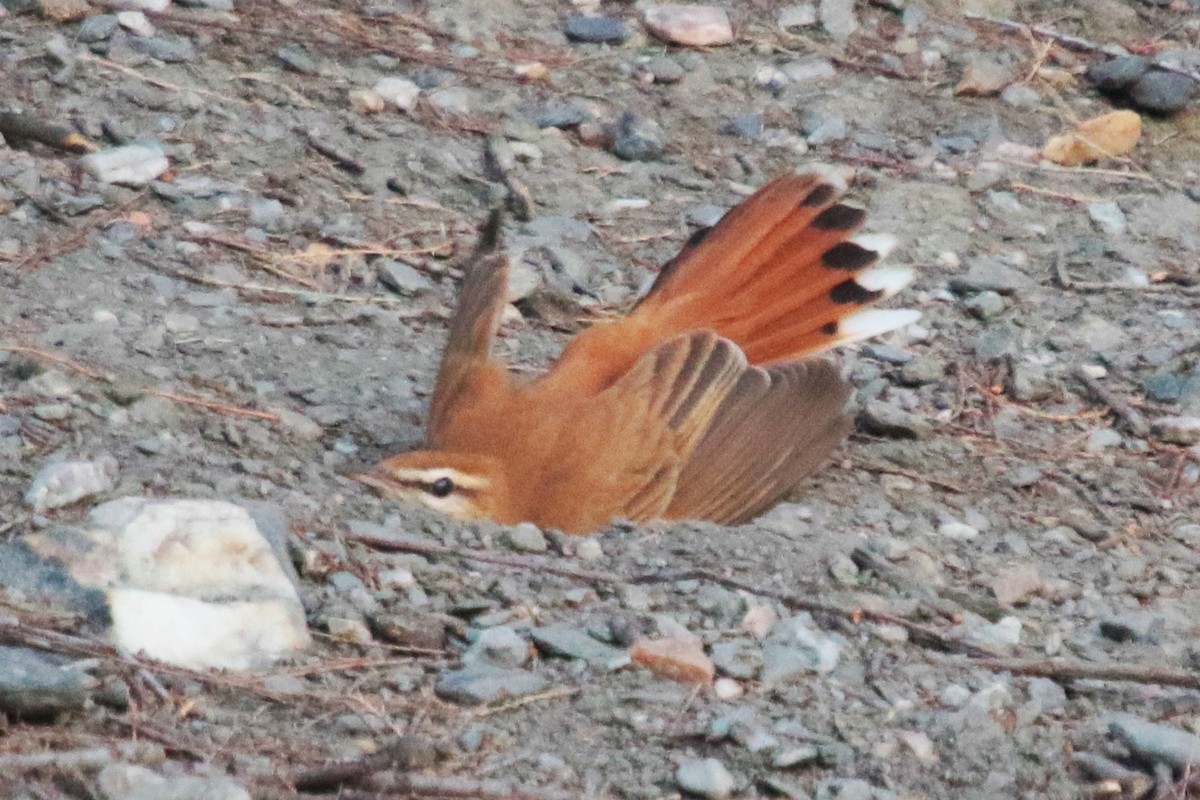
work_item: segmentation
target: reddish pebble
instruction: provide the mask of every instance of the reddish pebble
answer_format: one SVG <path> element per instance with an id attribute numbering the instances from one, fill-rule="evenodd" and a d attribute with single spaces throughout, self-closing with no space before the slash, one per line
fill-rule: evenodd
<path id="1" fill-rule="evenodd" d="M 686 683 L 709 684 L 713 681 L 715 671 L 714 666 L 704 652 L 701 641 L 693 635 L 681 635 L 651 640 L 644 639 L 634 642 L 630 649 L 630 655 L 633 662 L 647 668 L 660 677 Z"/>
<path id="2" fill-rule="evenodd" d="M 714 6 L 665 4 L 646 7 L 644 13 L 644 22 L 648 30 L 656 37 L 677 44 L 697 47 L 730 44 L 734 38 L 731 22 L 725 10 Z"/>

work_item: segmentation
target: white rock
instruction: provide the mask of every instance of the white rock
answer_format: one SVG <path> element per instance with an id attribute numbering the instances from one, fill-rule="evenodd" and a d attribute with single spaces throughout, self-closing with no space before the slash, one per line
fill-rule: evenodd
<path id="1" fill-rule="evenodd" d="M 685 793 L 712 800 L 723 800 L 732 794 L 734 787 L 733 777 L 719 760 L 712 758 L 689 761 L 681 764 L 676 771 L 675 778 L 677 784 Z"/>
<path id="2" fill-rule="evenodd" d="M 951 539 L 966 541 L 972 540 L 978 537 L 979 531 L 974 527 L 961 522 L 952 522 L 941 523 L 938 527 L 937 532 L 941 535 Z"/>
<path id="3" fill-rule="evenodd" d="M 154 27 L 149 21 L 144 13 L 138 10 L 118 12 L 116 16 L 119 25 L 124 28 L 140 36 L 146 37 L 153 36 L 156 32 Z"/>
<path id="4" fill-rule="evenodd" d="M 230 503 L 206 500 L 153 500 L 134 497 L 108 502 L 92 510 L 84 527 L 54 530 L 25 537 L 28 544 L 38 554 L 61 561 L 79 584 L 107 591 L 116 645 L 192 669 L 218 668 L 245 669 L 258 667 L 308 646 L 309 636 L 298 594 L 275 552 L 247 510 Z"/>
<path id="5" fill-rule="evenodd" d="M 673 43 L 689 46 L 699 47 L 728 44 L 733 41 L 733 28 L 727 13 L 723 8 L 712 6 L 673 4 L 645 6 L 642 17 L 647 28 L 654 36 Z"/>
<path id="6" fill-rule="evenodd" d="M 165 153 L 159 145 L 152 143 L 127 145 L 94 152 L 82 157 L 81 162 L 85 170 L 103 183 L 119 184 L 137 186 L 145 185 L 158 177 L 168 170 L 170 165 Z"/>
<path id="7" fill-rule="evenodd" d="M 777 24 L 781 29 L 798 28 L 814 25 L 818 19 L 816 7 L 811 2 L 784 7 L 777 14 Z"/>
<path id="8" fill-rule="evenodd" d="M 1152 424 L 1152 431 L 1165 442 L 1182 445 L 1192 445 L 1200 442 L 1200 417 L 1182 416 L 1171 416 L 1157 419 Z"/>
<path id="9" fill-rule="evenodd" d="M 383 98 L 384 102 L 402 111 L 411 111 L 422 91 L 415 83 L 406 79 L 397 77 L 386 77 L 379 80 L 373 88 L 374 92 Z"/>
<path id="10" fill-rule="evenodd" d="M 82 499 L 109 491 L 114 487 L 118 469 L 117 462 L 110 457 L 103 457 L 93 461 L 75 461 L 55 463 L 42 468 L 35 477 L 24 498 L 26 503 L 38 512 L 69 505 Z"/>

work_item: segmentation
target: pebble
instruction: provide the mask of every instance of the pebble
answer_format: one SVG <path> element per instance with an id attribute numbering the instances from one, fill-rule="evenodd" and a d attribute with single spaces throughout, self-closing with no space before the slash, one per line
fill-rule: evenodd
<path id="1" fill-rule="evenodd" d="M 986 647 L 1009 647 L 1019 645 L 1022 631 L 1022 623 L 1017 617 L 1007 616 L 995 623 L 982 624 L 975 626 L 967 625 L 968 634 L 973 641 Z"/>
<path id="2" fill-rule="evenodd" d="M 907 386 L 918 386 L 937 382 L 944 376 L 945 368 L 942 362 L 935 358 L 924 356 L 919 356 L 906 363 L 901 367 L 899 375 L 900 382 Z"/>
<path id="3" fill-rule="evenodd" d="M 695 47 L 702 47 L 729 44 L 734 40 L 732 25 L 726 11 L 716 6 L 668 4 L 646 6 L 643 10 L 643 21 L 648 31 L 653 35 L 671 43 Z"/>
<path id="4" fill-rule="evenodd" d="M 890 438 L 918 440 L 927 438 L 933 434 L 933 426 L 927 421 L 916 415 L 881 400 L 871 400 L 864 407 L 858 418 L 860 426 L 869 433 Z"/>
<path id="5" fill-rule="evenodd" d="M 611 151 L 620 158 L 629 161 L 655 161 L 661 156 L 665 146 L 665 135 L 661 126 L 655 121 L 631 112 L 627 112 L 622 115 L 617 124 Z"/>
<path id="6" fill-rule="evenodd" d="M 1128 227 L 1127 219 L 1117 202 L 1105 202 L 1091 203 L 1087 205 L 1087 212 L 1089 217 L 1098 230 L 1108 235 L 1118 235 L 1124 233 Z"/>
<path id="7" fill-rule="evenodd" d="M 142 11 L 133 10 L 131 11 L 122 11 L 117 14 L 117 20 L 120 26 L 139 36 L 152 36 L 156 33 L 153 26 Z"/>
<path id="8" fill-rule="evenodd" d="M 232 779 L 222 776 L 211 776 L 175 775 L 166 778 L 145 767 L 126 763 L 107 765 L 96 777 L 96 786 L 104 800 L 185 800 L 251 800 L 251 795 Z"/>
<path id="9" fill-rule="evenodd" d="M 435 284 L 424 274 L 408 264 L 391 259 L 381 259 L 375 264 L 376 273 L 381 283 L 389 289 L 399 294 L 407 296 L 414 296 L 430 292 L 435 290 Z"/>
<path id="10" fill-rule="evenodd" d="M 585 631 L 568 626 L 550 626 L 532 629 L 531 634 L 532 640 L 539 650 L 548 655 L 582 660 L 593 666 L 610 667 L 628 660 L 627 654 L 620 649 L 596 640 Z"/>
<path id="11" fill-rule="evenodd" d="M 465 665 L 483 664 L 505 668 L 514 668 L 523 666 L 530 658 L 530 648 L 528 642 L 509 626 L 497 626 L 480 631 L 472 644 L 463 655 L 462 660 Z"/>
<path id="12" fill-rule="evenodd" d="M 973 526 L 962 522 L 954 521 L 941 523 L 936 530 L 940 536 L 957 541 L 970 541 L 976 539 L 979 535 L 979 530 Z"/>
<path id="13" fill-rule="evenodd" d="M 1200 417 L 1184 416 L 1170 416 L 1156 419 L 1151 424 L 1151 429 L 1154 434 L 1163 441 L 1173 444 L 1188 446 L 1200 443 Z"/>
<path id="14" fill-rule="evenodd" d="M 764 123 L 761 115 L 756 113 L 745 113 L 734 116 L 723 128 L 724 133 L 753 141 L 761 140 L 764 132 Z"/>
<path id="15" fill-rule="evenodd" d="M 96 681 L 83 669 L 70 666 L 62 658 L 26 648 L 0 646 L 0 712 L 15 718 L 41 719 L 54 717 L 61 713 L 83 708 Z"/>
<path id="16" fill-rule="evenodd" d="M 585 561 L 594 561 L 604 557 L 604 552 L 602 546 L 595 538 L 584 538 L 575 545 L 574 552 L 576 558 Z"/>
<path id="17" fill-rule="evenodd" d="M 990 583 L 991 588 L 999 606 L 1010 607 L 1024 600 L 1042 589 L 1043 581 L 1035 564 L 1027 563 L 1006 568 L 1000 571 Z"/>
<path id="18" fill-rule="evenodd" d="M 520 523 L 511 527 L 504 535 L 504 539 L 511 548 L 519 552 L 530 553 L 544 553 L 548 551 L 549 545 L 545 534 L 535 525 L 531 523 Z"/>
<path id="19" fill-rule="evenodd" d="M 860 27 L 854 11 L 854 0 L 819 0 L 818 9 L 818 19 L 825 30 L 836 42 L 845 42 Z"/>
<path id="20" fill-rule="evenodd" d="M 990 257 L 980 257 L 972 260 L 965 275 L 952 277 L 949 283 L 951 290 L 961 294 L 976 292 L 991 291 L 1007 295 L 1029 288 L 1033 285 L 1032 280 L 1022 272 L 1003 263 L 998 259 Z"/>
<path id="21" fill-rule="evenodd" d="M 1110 733 L 1137 754 L 1150 763 L 1164 762 L 1179 771 L 1194 770 L 1200 766 L 1200 737 L 1173 726 L 1149 722 L 1131 714 L 1119 713 L 1111 716 L 1108 723 Z"/>
<path id="22" fill-rule="evenodd" d="M 1099 453 L 1112 448 L 1121 446 L 1123 442 L 1123 438 L 1120 433 L 1110 428 L 1103 428 L 1092 431 L 1089 435 L 1084 446 L 1086 451 L 1090 453 Z"/>
<path id="23" fill-rule="evenodd" d="M 397 77 L 384 77 L 377 81 L 373 87 L 373 91 L 387 104 L 401 111 L 412 111 L 422 91 L 417 84 L 405 78 Z"/>
<path id="24" fill-rule="evenodd" d="M 1149 71 L 1151 67 L 1150 61 L 1142 56 L 1121 56 L 1104 62 L 1091 65 L 1085 72 L 1085 79 L 1102 92 L 1115 92 L 1124 90 Z"/>
<path id="25" fill-rule="evenodd" d="M 436 90 L 429 94 L 429 100 L 442 111 L 463 116 L 471 114 L 477 104 L 477 100 L 475 91 L 466 87 L 455 86 Z"/>
<path id="26" fill-rule="evenodd" d="M 85 18 L 74 36 L 80 41 L 88 44 L 107 40 L 115 33 L 119 25 L 117 15 L 107 14 L 96 14 Z"/>
<path id="27" fill-rule="evenodd" d="M 646 68 L 652 77 L 655 83 L 666 84 L 674 84 L 682 81 L 686 74 L 684 67 L 675 59 L 664 56 L 659 56 L 650 59 L 646 64 Z"/>
<path id="28" fill-rule="evenodd" d="M 982 320 L 991 319 L 1003 313 L 1006 307 L 1004 299 L 998 292 L 988 290 L 978 293 L 970 297 L 964 302 L 964 306 L 969 313 Z"/>
<path id="29" fill-rule="evenodd" d="M 1041 96 L 1037 90 L 1028 84 L 1021 83 L 1008 85 L 1001 93 L 1001 100 L 1014 108 L 1031 108 L 1041 103 Z"/>
<path id="30" fill-rule="evenodd" d="M 821 751 L 814 745 L 809 744 L 780 749 L 772 758 L 772 768 L 783 769 L 814 763 L 821 757 Z"/>
<path id="31" fill-rule="evenodd" d="M 1188 76 L 1173 72 L 1155 70 L 1146 73 L 1129 88 L 1129 98 L 1138 108 L 1158 114 L 1172 114 L 1184 109 L 1197 91 L 1197 81 Z"/>
<path id="32" fill-rule="evenodd" d="M 521 697 L 541 691 L 548 685 L 547 679 L 526 670 L 500 668 L 488 665 L 473 665 L 460 669 L 443 672 L 435 687 L 435 693 L 443 699 L 465 705 L 479 705 L 496 701 Z"/>
<path id="33" fill-rule="evenodd" d="M 67 506 L 83 499 L 108 492 L 115 487 L 119 469 L 116 461 L 110 457 L 103 457 L 93 461 L 72 461 L 50 464 L 42 468 L 34 478 L 24 497 L 25 502 L 37 512 Z"/>
<path id="34" fill-rule="evenodd" d="M 169 169 L 170 164 L 162 148 L 156 144 L 133 144 L 92 152 L 82 157 L 81 162 L 84 169 L 102 183 L 136 186 L 144 186 L 160 176 Z"/>
<path id="35" fill-rule="evenodd" d="M 825 674 L 831 672 L 840 661 L 841 645 L 838 639 L 831 635 L 814 629 L 811 618 L 806 613 L 780 621 L 772 629 L 763 648 L 761 678 L 764 685 L 776 685 L 810 673 Z"/>
<path id="36" fill-rule="evenodd" d="M 954 90 L 956 95 L 987 96 L 997 94 L 1011 82 L 1013 76 L 1011 70 L 990 57 L 983 56 L 977 58 L 967 65 L 961 80 Z"/>
<path id="37" fill-rule="evenodd" d="M 778 27 L 784 30 L 807 27 L 815 24 L 819 21 L 816 7 L 811 2 L 784 7 L 778 12 L 776 20 Z"/>
<path id="38" fill-rule="evenodd" d="M 565 35 L 572 41 L 589 43 L 622 44 L 629 38 L 629 33 L 623 20 L 614 17 L 579 14 L 573 14 L 567 20 L 564 27 Z"/>
<path id="39" fill-rule="evenodd" d="M 932 740 L 926 733 L 918 731 L 900 731 L 897 735 L 900 740 L 910 751 L 919 762 L 926 764 L 934 763 L 937 759 Z"/>
<path id="40" fill-rule="evenodd" d="M 714 758 L 708 758 L 684 762 L 676 770 L 675 781 L 681 790 L 690 795 L 711 800 L 724 800 L 732 795 L 735 786 L 733 777 L 721 761 Z"/>
<path id="41" fill-rule="evenodd" d="M 702 643 L 698 637 L 688 633 L 683 633 L 656 639 L 640 639 L 630 647 L 630 656 L 633 663 L 643 666 L 660 677 L 685 683 L 710 684 L 715 675 L 715 667 L 704 651 Z"/>

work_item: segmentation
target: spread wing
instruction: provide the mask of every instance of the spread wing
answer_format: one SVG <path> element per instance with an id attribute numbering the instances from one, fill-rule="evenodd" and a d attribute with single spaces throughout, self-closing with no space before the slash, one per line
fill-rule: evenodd
<path id="1" fill-rule="evenodd" d="M 664 515 L 669 519 L 700 518 L 732 525 L 752 519 L 786 497 L 802 480 L 816 470 L 852 428 L 852 420 L 843 410 L 850 388 L 833 364 L 821 360 L 789 363 L 766 369 L 755 367 L 745 369 L 712 418 L 705 435 L 680 472 L 677 489 Z"/>
<path id="2" fill-rule="evenodd" d="M 491 360 L 490 351 L 507 298 L 508 276 L 508 259 L 502 251 L 500 231 L 503 215 L 494 210 L 483 229 L 475 251 L 468 263 L 458 294 L 458 304 L 449 329 L 449 336 L 442 358 L 430 406 L 426 435 L 426 446 L 435 447 L 440 445 L 453 421 L 453 412 L 471 407 L 476 399 L 472 395 L 509 381 L 506 370 Z"/>
<path id="3" fill-rule="evenodd" d="M 681 470 L 728 393 L 734 388 L 747 365 L 744 354 L 733 343 L 709 331 L 695 331 L 669 340 L 643 355 L 620 379 L 598 395 L 587 414 L 570 427 L 570 442 L 562 441 L 558 449 L 571 445 L 577 452 L 561 454 L 564 460 L 578 464 L 578 450 L 595 455 L 586 466 L 587 478 L 581 482 L 574 476 L 572 486 L 589 486 L 586 504 L 598 518 L 567 527 L 599 527 L 615 517 L 643 520 L 661 517 L 674 495 Z M 579 437 L 583 433 L 598 440 L 593 447 Z"/>

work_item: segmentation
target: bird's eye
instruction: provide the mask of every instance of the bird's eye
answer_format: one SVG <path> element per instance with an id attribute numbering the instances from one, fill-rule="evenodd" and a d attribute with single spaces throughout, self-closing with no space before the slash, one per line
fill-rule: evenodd
<path id="1" fill-rule="evenodd" d="M 446 497 L 452 493 L 455 487 L 453 482 L 450 478 L 442 477 L 432 483 L 429 490 L 435 497 L 442 498 Z"/>

